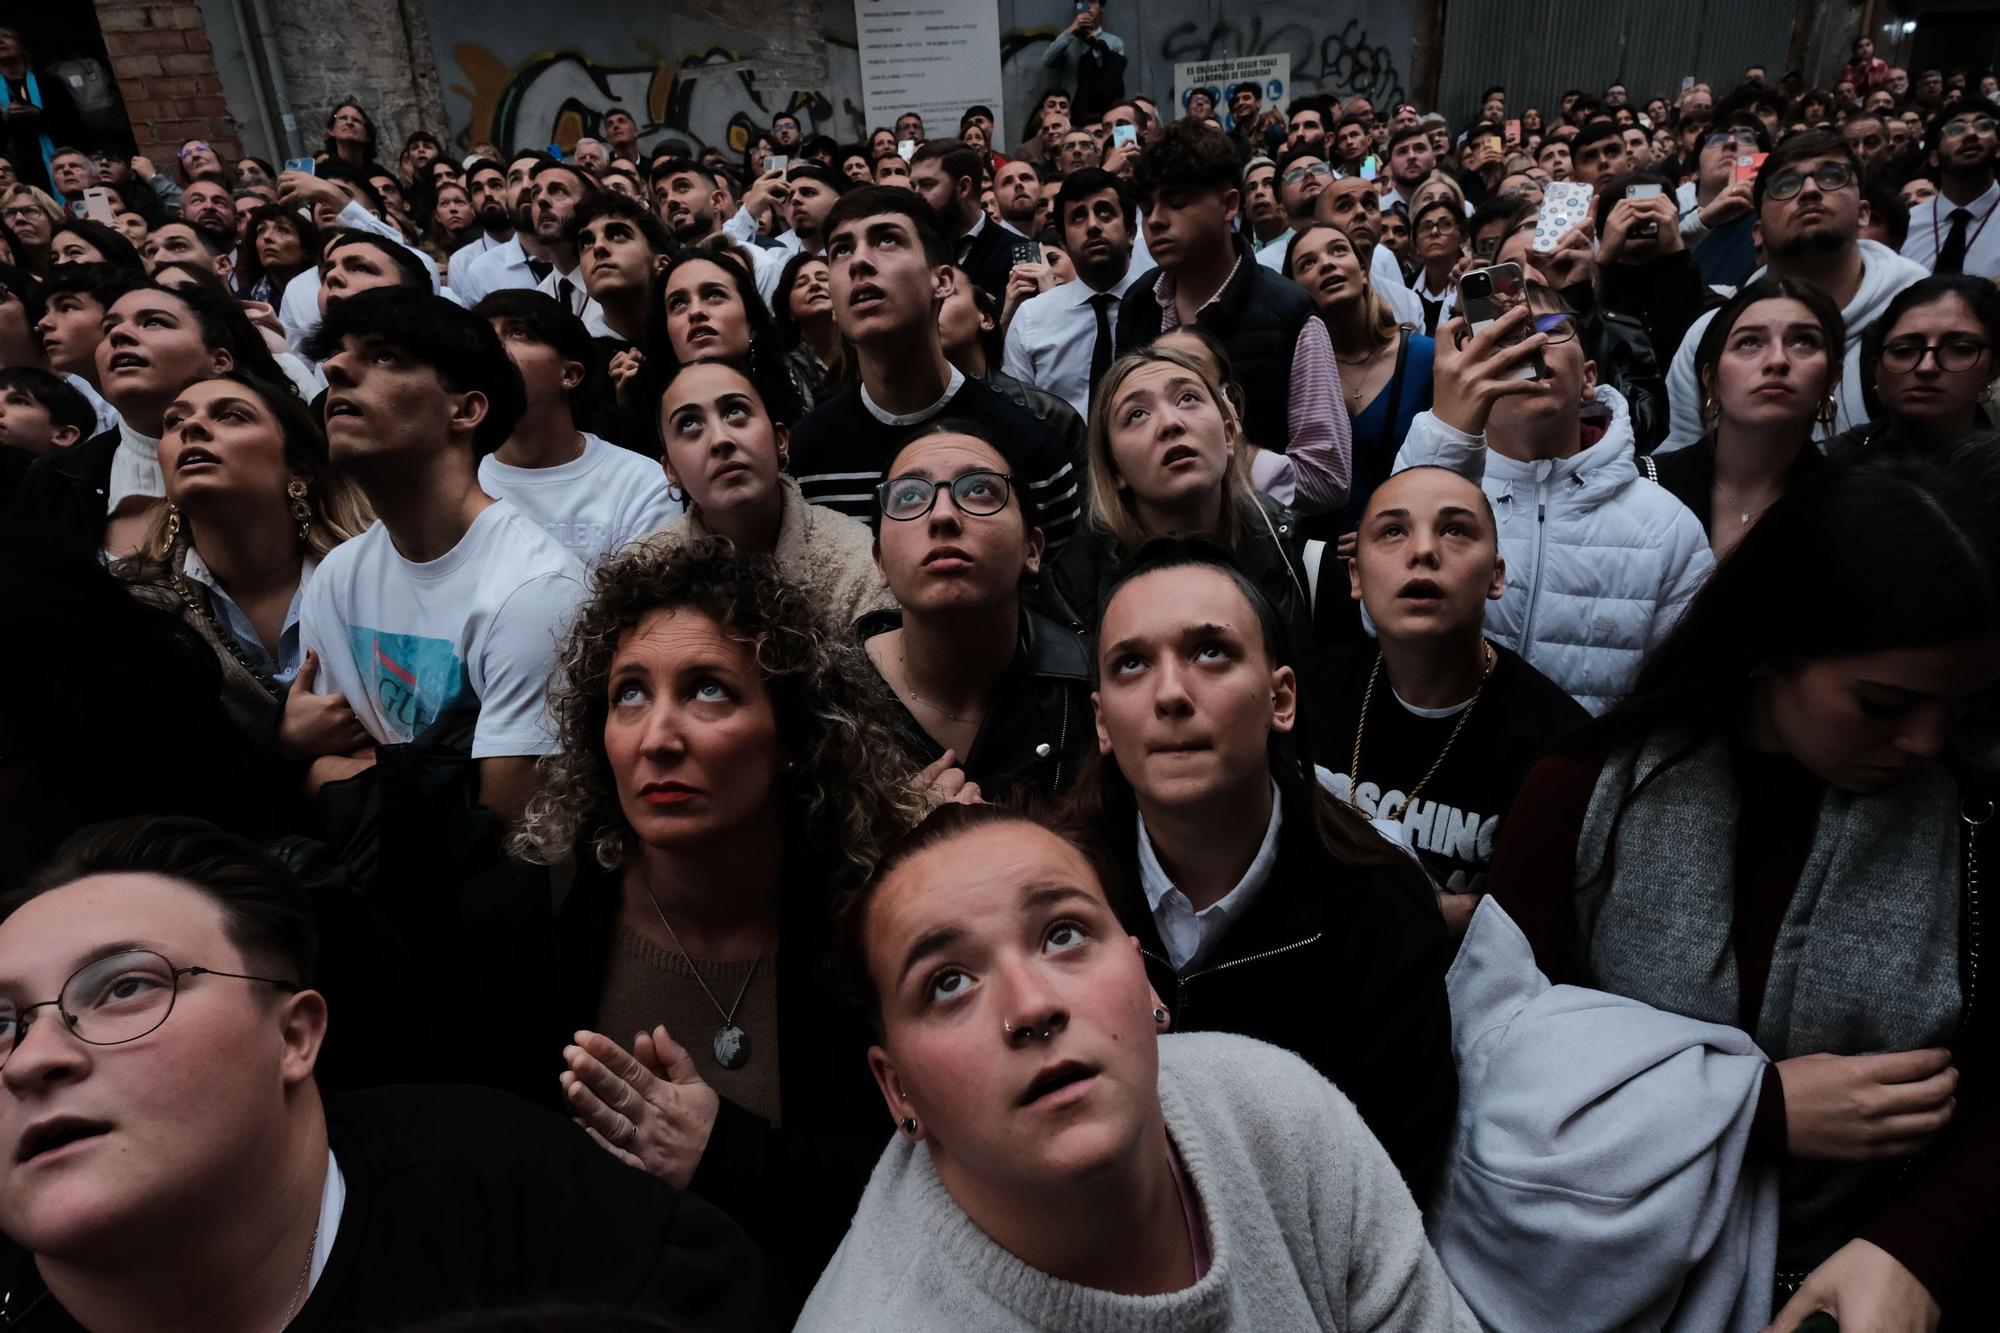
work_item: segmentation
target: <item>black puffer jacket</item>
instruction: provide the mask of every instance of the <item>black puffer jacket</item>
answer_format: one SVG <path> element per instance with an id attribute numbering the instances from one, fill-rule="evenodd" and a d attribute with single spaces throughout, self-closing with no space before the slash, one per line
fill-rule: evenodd
<path id="1" fill-rule="evenodd" d="M 1629 407 L 1636 453 L 1649 454 L 1668 435 L 1670 410 L 1664 370 L 1646 328 L 1638 319 L 1601 305 L 1588 283 L 1564 288 L 1562 294 L 1578 312 L 1579 333 L 1587 357 L 1595 363 L 1597 381 L 1617 389 Z"/>

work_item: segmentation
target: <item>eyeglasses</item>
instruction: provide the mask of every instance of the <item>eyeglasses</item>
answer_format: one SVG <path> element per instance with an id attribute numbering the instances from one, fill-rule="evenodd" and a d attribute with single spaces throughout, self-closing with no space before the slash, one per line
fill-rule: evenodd
<path id="1" fill-rule="evenodd" d="M 1295 167 L 1284 172 L 1281 179 L 1287 184 L 1296 184 L 1305 179 L 1332 175 L 1333 167 L 1324 161 L 1307 166 Z"/>
<path id="2" fill-rule="evenodd" d="M 0 208 L 0 219 L 9 220 L 22 220 L 41 215 L 43 211 L 39 204 L 29 204 Z"/>
<path id="3" fill-rule="evenodd" d="M 198 153 L 207 153 L 211 151 L 209 145 L 203 141 L 194 141 L 180 149 L 177 155 L 179 159 L 184 161 L 188 158 Z"/>
<path id="4" fill-rule="evenodd" d="M 1941 132 L 1943 138 L 1957 138 L 1969 131 L 1985 136 L 1993 136 L 2000 127 L 2000 123 L 1990 117 L 1982 117 L 1971 121 L 1955 120 L 1945 125 Z"/>
<path id="5" fill-rule="evenodd" d="M 1458 223 L 1448 218 L 1441 218 L 1418 224 L 1414 229 L 1416 234 L 1422 236 L 1442 235 L 1458 230 Z"/>
<path id="6" fill-rule="evenodd" d="M 1558 311 L 1534 316 L 1532 322 L 1533 331 L 1544 335 L 1547 345 L 1555 345 L 1574 340 L 1577 335 L 1576 323 L 1572 316 Z"/>
<path id="7" fill-rule="evenodd" d="M 1849 165 L 1843 162 L 1823 162 L 1809 172 L 1794 170 L 1783 171 L 1769 178 L 1765 191 L 1768 198 L 1783 201 L 1793 197 L 1799 193 L 1808 177 L 1823 191 L 1832 192 L 1842 190 L 1855 184 L 1855 173 Z"/>
<path id="8" fill-rule="evenodd" d="M 1880 355 L 1880 366 L 1898 374 L 1914 372 L 1927 356 L 1932 356 L 1941 371 L 1957 373 L 1972 369 L 1990 348 L 1989 344 L 1968 339 L 1955 339 L 1934 343 L 1912 340 L 1901 340 L 1884 345 Z"/>
<path id="9" fill-rule="evenodd" d="M 1717 131 L 1705 135 L 1702 141 L 1704 148 L 1729 146 L 1755 150 L 1757 143 L 1756 135 L 1747 131 Z"/>
<path id="10" fill-rule="evenodd" d="M 4 1064 L 31 1026 L 34 1011 L 54 1006 L 72 1035 L 87 1044 L 107 1046 L 133 1042 L 158 1029 L 172 1012 L 182 976 L 210 975 L 273 985 L 288 993 L 297 993 L 302 987 L 288 981 L 193 966 L 176 968 L 164 956 L 149 950 L 129 950 L 110 955 L 79 967 L 64 983 L 56 999 L 18 1007 L 10 1000 L 0 999 L 0 1067 Z"/>
<path id="11" fill-rule="evenodd" d="M 1013 477 L 989 470 L 973 470 L 944 483 L 915 475 L 905 475 L 887 480 L 876 488 L 882 516 L 895 521 L 914 521 L 931 513 L 940 490 L 949 490 L 953 503 L 962 513 L 972 516 L 992 516 L 1007 507 Z"/>

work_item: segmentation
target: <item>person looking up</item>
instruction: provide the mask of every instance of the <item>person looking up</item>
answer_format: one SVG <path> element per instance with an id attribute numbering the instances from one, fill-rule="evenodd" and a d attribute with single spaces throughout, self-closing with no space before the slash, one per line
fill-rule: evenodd
<path id="1" fill-rule="evenodd" d="M 328 116 L 323 153 L 351 170 L 361 171 L 377 160 L 378 144 L 376 127 L 364 108 L 353 102 L 343 102 L 336 105 Z M 187 162 L 183 159 L 183 169 L 187 170 Z"/>
<path id="2" fill-rule="evenodd" d="M 2000 349 L 2000 295 L 1990 281 L 1961 275 L 1933 275 L 1899 292 L 1862 338 L 1861 371 L 1871 377 L 1866 396 L 1877 406 L 1872 420 L 1837 436 L 1826 445 L 1829 456 L 1865 445 L 1891 445 L 1932 452 L 1994 429 L 1996 422 L 1982 398 L 1996 376 L 1996 349 Z"/>
<path id="3" fill-rule="evenodd" d="M 1617 391 L 1600 385 L 1578 339 L 1574 316 L 1559 296 L 1534 283 L 1526 300 L 1474 335 L 1459 316 L 1443 328 L 1436 345 L 1434 408 L 1416 418 L 1395 467 L 1440 464 L 1480 482 L 1498 517 L 1501 549 L 1511 575 L 1501 599 L 1486 607 L 1486 634 L 1547 676 L 1592 713 L 1600 713 L 1629 692 L 1644 657 L 1666 634 L 1715 564 L 1700 523 L 1680 502 L 1638 474 L 1627 407 Z M 1547 378 L 1520 378 L 1517 368 L 1530 365 L 1539 351 Z M 1616 544 L 1628 558 L 1606 563 L 1596 552 Z M 1583 421 L 1586 402 L 1607 424 Z"/>
<path id="4" fill-rule="evenodd" d="M 1077 279 L 1021 301 L 1006 329 L 1004 367 L 1008 375 L 1062 397 L 1083 419 L 1088 420 L 1092 393 L 1114 361 L 1115 324 L 1119 303 L 1138 277 L 1131 264 L 1136 209 L 1116 177 L 1100 170 L 1088 169 L 1066 176 L 1057 195 L 1056 209 L 1066 252 L 1076 270 Z"/>
<path id="5" fill-rule="evenodd" d="M 122 819 L 82 829 L 0 904 L 0 1128 L 7 1144 L 0 1270 L 21 1327 L 128 1330 L 400 1326 L 472 1303 L 487 1307 L 540 1299 L 581 1299 L 723 1329 L 750 1329 L 759 1313 L 757 1257 L 741 1230 L 708 1204 L 612 1163 L 553 1115 L 479 1089 L 429 1087 L 322 1093 L 317 1083 L 330 1016 L 327 996 L 315 988 L 321 942 L 312 899 L 280 861 L 203 820 L 178 817 Z M 132 1145 L 145 1144 L 146 1172 L 129 1169 Z M 519 1255 L 505 1266 L 483 1260 L 498 1251 Z"/>
<path id="6" fill-rule="evenodd" d="M 1685 504 L 1703 525 L 1718 560 L 1735 547 L 1758 518 L 1788 489 L 1825 462 L 1812 436 L 1837 391 L 1845 333 L 1838 310 L 1821 290 L 1796 280 L 1765 278 L 1742 287 L 1709 324 L 1696 353 L 1697 374 L 1703 387 L 1708 437 L 1659 461 L 1656 480 Z"/>
<path id="7" fill-rule="evenodd" d="M 830 267 L 822 257 L 801 253 L 787 261 L 774 292 L 773 321 L 794 382 L 801 392 L 800 413 L 855 382 L 852 354 L 834 319 Z"/>
<path id="8" fill-rule="evenodd" d="M 97 424 L 85 434 L 85 439 L 117 427 L 117 413 L 102 396 L 102 379 L 95 353 L 105 337 L 105 317 L 113 304 L 142 281 L 127 269 L 104 264 L 81 264 L 62 267 L 40 286 L 42 312 L 32 327 L 49 368 L 63 377 L 90 401 Z"/>
<path id="9" fill-rule="evenodd" d="M 489 323 L 523 381 L 524 401 L 521 416 L 499 448 L 479 460 L 479 487 L 487 494 L 511 503 L 586 567 L 668 522 L 675 512 L 660 472 L 645 456 L 618 447 L 578 427 L 573 407 L 595 356 L 585 326 L 541 294 L 514 289 L 493 293 L 472 309 Z"/>
<path id="10" fill-rule="evenodd" d="M 944 805 L 892 848 L 838 920 L 839 964 L 876 1032 L 867 1061 L 898 1133 L 883 1154 L 846 1237 L 797 1324 L 804 1333 L 852 1333 L 875 1327 L 1220 1326 L 1299 1329 L 1470 1330 L 1478 1327 L 1425 1243 L 1415 1202 L 1350 1102 L 1300 1059 L 1231 1034 L 1158 1035 L 1173 1021 L 1112 902 L 1112 874 L 1048 819 L 991 805 Z"/>
<path id="11" fill-rule="evenodd" d="M 1014 480 L 1017 493 L 1032 495 L 1049 542 L 1060 545 L 1074 527 L 1079 504 L 1075 462 L 1049 427 L 952 365 L 942 349 L 938 310 L 955 285 L 968 279 L 951 261 L 949 243 L 933 212 L 917 195 L 887 187 L 861 187 L 843 196 L 827 218 L 833 311 L 838 328 L 854 347 L 860 383 L 825 400 L 800 420 L 792 433 L 792 469 L 807 499 L 866 520 L 874 515 L 876 498 L 870 489 L 902 446 L 940 415 L 977 422 L 995 439 L 1005 439 L 1021 467 Z"/>
<path id="12" fill-rule="evenodd" d="M 249 299 L 280 307 L 284 292 L 292 279 L 311 268 L 316 270 L 323 243 L 316 226 L 294 210 L 275 204 L 258 207 L 248 215 L 244 244 L 239 247 L 239 282 Z"/>
<path id="13" fill-rule="evenodd" d="M 1466 253 L 1466 220 L 1462 209 L 1450 194 L 1440 193 L 1419 204 L 1412 212 L 1410 222 L 1413 246 L 1419 267 L 1411 288 L 1423 308 L 1423 328 L 1427 336 L 1436 335 L 1441 325 L 1454 317 L 1458 298 L 1457 280 L 1468 265 Z"/>
<path id="14" fill-rule="evenodd" d="M 589 301 L 581 318 L 588 335 L 616 338 L 630 347 L 642 346 L 655 288 L 676 249 L 675 240 L 656 214 L 638 201 L 604 190 L 578 203 L 568 222 L 568 237 L 578 256 L 578 269 Z"/>
<path id="15" fill-rule="evenodd" d="M 894 705 L 908 764 L 932 777 L 955 769 L 989 799 L 1062 792 L 1074 780 L 1082 755 L 1089 663 L 1075 633 L 1029 605 L 1023 585 L 1042 570 L 1046 541 L 1012 453 L 985 437 L 983 422 L 941 417 L 895 452 L 879 489 L 874 556 L 899 609 L 862 616 L 855 631 Z"/>
<path id="16" fill-rule="evenodd" d="M 531 172 L 529 197 L 532 205 L 533 235 L 547 257 L 548 270 L 538 273 L 532 260 L 527 267 L 537 276 L 533 287 L 556 300 L 567 312 L 602 326 L 601 314 L 590 310 L 590 297 L 580 269 L 571 223 L 578 206 L 603 192 L 592 175 L 571 163 L 541 162 Z M 491 271 L 490 259 L 483 271 Z"/>
<path id="17" fill-rule="evenodd" d="M 1291 230 L 1278 194 L 1278 170 L 1274 160 L 1260 154 L 1250 159 L 1243 169 L 1242 184 L 1245 217 L 1254 249 L 1260 254 L 1272 244 L 1282 245 L 1289 237 Z"/>
<path id="18" fill-rule="evenodd" d="M 1724 105 L 1722 117 L 1699 137 L 1694 179 L 1680 186 L 1676 196 L 1681 210 L 1680 233 L 1706 283 L 1735 287 L 1747 282 L 1756 265 L 1758 226 L 1754 182 L 1738 177 L 1739 158 L 1769 151 L 1770 142 L 1758 119 L 1747 109 Z"/>
<path id="19" fill-rule="evenodd" d="M 999 298 L 1004 296 L 1012 263 L 1012 242 L 998 226 L 990 226 L 979 202 L 981 184 L 978 157 L 955 139 L 924 143 L 911 160 L 911 186 L 937 216 L 952 244 L 952 260 L 972 281 Z"/>
<path id="20" fill-rule="evenodd" d="M 463 187 L 475 221 L 475 228 L 462 244 L 453 250 L 447 264 L 445 284 L 456 295 L 461 294 L 470 266 L 485 254 L 508 243 L 515 235 L 514 217 L 507 204 L 506 169 L 500 162 L 488 158 L 474 160 L 467 168 Z"/>
<path id="21" fill-rule="evenodd" d="M 1183 324 L 1199 324 L 1222 339 L 1243 385 L 1248 406 L 1243 426 L 1251 439 L 1283 451 L 1294 467 L 1297 510 L 1307 516 L 1335 511 L 1346 500 L 1350 479 L 1350 440 L 1332 348 L 1315 307 L 1303 291 L 1260 264 L 1234 226 L 1241 202 L 1239 169 L 1226 136 L 1185 121 L 1169 127 L 1141 154 L 1133 191 L 1146 214 L 1145 241 L 1157 267 L 1131 286 L 1120 303 L 1117 348 L 1128 351 Z"/>
<path id="22" fill-rule="evenodd" d="M 639 161 L 639 124 L 631 112 L 621 107 L 614 107 L 605 113 L 598 127 L 613 160 Z"/>
<path id="23" fill-rule="evenodd" d="M 318 692 L 344 695 L 376 746 L 409 742 L 452 706 L 477 701 L 479 713 L 468 751 L 477 768 L 478 799 L 509 826 L 518 820 L 533 784 L 533 760 L 553 747 L 541 715 L 557 628 L 581 595 L 580 566 L 564 548 L 512 504 L 485 494 L 478 482 L 478 462 L 506 442 L 524 411 L 522 380 L 488 321 L 427 293 L 395 289 L 361 293 L 332 306 L 305 350 L 321 364 L 329 386 L 325 409 L 332 462 L 358 484 L 381 521 L 322 560 L 302 610 L 303 644 L 320 658 Z M 311 790 L 365 772 L 376 760 L 370 750 L 316 760 L 307 777 Z"/>
<path id="24" fill-rule="evenodd" d="M 1932 146 L 1931 158 L 1937 170 L 1938 193 L 1925 207 L 1913 211 L 1911 230 L 1902 249 L 1903 255 L 1941 274 L 1966 273 L 2000 281 L 2000 230 L 1989 230 L 1986 225 L 2000 207 L 2000 183 L 1996 183 L 1996 155 L 2000 152 L 2000 110 L 1990 100 L 1951 101 L 1931 119 L 1925 141 Z"/>
<path id="25" fill-rule="evenodd" d="M 1315 198 L 1313 221 L 1332 225 L 1345 233 L 1372 286 L 1400 321 L 1417 327 L 1423 323 L 1423 305 L 1409 289 L 1395 255 L 1380 246 L 1384 223 L 1379 186 L 1373 181 L 1348 176 L 1333 182 Z M 1278 271 L 1285 272 L 1282 262 Z"/>
<path id="26" fill-rule="evenodd" d="M 521 150 L 507 160 L 504 170 L 506 208 L 513 238 L 468 261 L 458 282 L 453 285 L 454 295 L 469 307 L 492 291 L 512 287 L 532 288 L 553 271 L 556 255 L 537 233 L 533 179 L 536 169 L 553 161 L 541 150 Z"/>
<path id="27" fill-rule="evenodd" d="M 1001 166 L 995 174 L 994 191 L 1002 227 L 1022 238 L 1032 238 L 1032 229 L 1040 204 L 1041 174 L 1034 163 L 1016 158 Z"/>
<path id="28" fill-rule="evenodd" d="M 1125 46 L 1121 38 L 1103 29 L 1104 0 L 1083 0 L 1073 19 L 1050 43 L 1042 55 L 1043 68 L 1054 73 L 1056 84 L 1072 93 L 1070 112 L 1078 123 L 1088 123 L 1124 97 Z M 899 120 L 898 136 L 921 138 L 921 121 L 916 136 L 904 135 Z"/>
<path id="29" fill-rule="evenodd" d="M 11 472 L 14 465 L 28 458 L 49 458 L 98 433 L 97 414 L 89 399 L 57 372 L 27 366 L 0 369 L 0 446 L 16 453 L 0 471 Z"/>

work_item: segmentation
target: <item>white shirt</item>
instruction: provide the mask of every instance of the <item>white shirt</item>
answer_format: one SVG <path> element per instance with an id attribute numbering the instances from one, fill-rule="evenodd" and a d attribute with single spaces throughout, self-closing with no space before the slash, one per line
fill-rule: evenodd
<path id="1" fill-rule="evenodd" d="M 163 470 L 158 457 L 158 438 L 142 435 L 120 418 L 116 424 L 120 437 L 119 445 L 114 454 L 106 494 L 106 515 L 115 514 L 123 500 L 133 497 L 165 498 Z"/>
<path id="2" fill-rule="evenodd" d="M 2000 281 L 2000 220 L 1994 216 L 2000 209 L 2000 181 L 1996 181 L 1977 199 L 1963 206 L 1970 215 L 1966 228 L 1967 250 L 1961 271 L 1966 274 Z M 1958 206 L 1939 194 L 1912 209 L 1909 232 L 1901 251 L 1902 255 L 1934 271 L 1938 257 L 1951 229 L 1951 214 Z"/>
<path id="3" fill-rule="evenodd" d="M 317 693 L 342 693 L 371 737 L 383 744 L 409 742 L 450 706 L 472 697 L 480 705 L 471 757 L 543 755 L 556 747 L 544 714 L 547 685 L 569 615 L 584 597 L 581 565 L 536 523 L 503 498 L 480 513 L 454 548 L 434 561 L 413 563 L 398 552 L 382 522 L 328 554 L 307 590 L 302 613 L 303 643 L 321 662 Z"/>
<path id="4" fill-rule="evenodd" d="M 528 263 L 528 256 L 517 236 L 475 258 L 463 270 L 461 285 L 454 289 L 459 299 L 469 307 L 494 291 L 510 289 L 534 289 L 538 281 Z"/>
<path id="5" fill-rule="evenodd" d="M 1296 228 L 1287 228 L 1287 230 L 1265 243 L 1255 251 L 1257 262 L 1275 272 L 1281 272 L 1292 240 L 1296 235 Z"/>
<path id="6" fill-rule="evenodd" d="M 1061 397 L 1087 421 L 1092 387 L 1090 374 L 1099 325 L 1091 299 L 1098 294 L 1079 278 L 1022 301 L 1005 336 L 1004 373 Z M 1114 298 L 1109 311 L 1109 326 L 1115 335 L 1118 301 L 1139 276 L 1137 269 L 1128 266 L 1122 277 L 1104 293 Z"/>
<path id="7" fill-rule="evenodd" d="M 96 416 L 95 429 L 91 435 L 100 434 L 118 428 L 121 419 L 118 413 L 87 380 L 77 375 L 65 373 L 63 378 L 89 401 Z"/>
<path id="8" fill-rule="evenodd" d="M 878 405 L 871 397 L 864 381 L 860 388 L 861 400 L 866 411 L 881 423 L 894 426 L 919 424 L 940 413 L 965 384 L 966 378 L 962 371 L 953 366 L 943 395 L 933 403 L 912 413 L 902 414 L 892 413 Z"/>
<path id="9" fill-rule="evenodd" d="M 317 327 L 320 317 L 318 300 L 322 282 L 317 267 L 307 267 L 287 283 L 279 302 L 280 320 L 291 346 L 296 350 Z M 394 242 L 415 255 L 430 278 L 433 294 L 441 290 L 436 265 L 428 254 L 407 242 L 399 231 L 369 213 L 358 204 L 350 201 L 335 218 L 340 227 L 362 230 Z"/>
<path id="10" fill-rule="evenodd" d="M 288 686 L 302 663 L 300 617 L 305 591 L 317 568 L 318 560 L 308 553 L 302 561 L 300 580 L 282 622 L 276 658 L 267 651 L 253 623 L 226 590 L 191 545 L 184 558 L 183 577 L 207 588 L 218 626 L 232 638 L 248 660 L 280 686 Z"/>
<path id="11" fill-rule="evenodd" d="M 758 224 L 746 206 L 739 206 L 737 212 L 724 222 L 722 229 L 729 238 L 752 250 L 760 249 L 756 242 L 759 234 Z M 779 249 L 771 253 L 781 253 L 781 262 L 800 250 L 802 245 L 795 231 L 789 230 L 773 238 Z"/>
<path id="12" fill-rule="evenodd" d="M 301 1306 L 309 1298 L 330 1259 L 339 1225 L 343 1215 L 347 1190 L 344 1177 L 329 1147 L 326 1177 L 324 1181 L 313 1253 L 310 1260 L 306 1286 L 300 1297 Z"/>
<path id="13" fill-rule="evenodd" d="M 1263 889 L 1275 864 L 1282 820 L 1280 794 L 1274 781 L 1271 787 L 1271 817 L 1259 849 L 1239 882 L 1225 896 L 1197 912 L 1188 898 L 1175 887 L 1159 861 L 1142 817 L 1138 815 L 1137 855 L 1141 884 L 1159 934 L 1176 973 L 1202 960 Z"/>
<path id="14" fill-rule="evenodd" d="M 483 255 L 508 243 L 494 239 L 491 234 L 482 230 L 479 236 L 473 241 L 453 252 L 448 258 L 445 285 L 463 300 L 465 276 L 471 265 Z"/>
<path id="15" fill-rule="evenodd" d="M 657 530 L 678 515 L 680 508 L 669 499 L 663 467 L 641 455 L 612 444 L 588 432 L 579 432 L 584 446 L 582 454 L 568 462 L 544 468 L 525 468 L 502 463 L 495 454 L 480 460 L 479 481 L 484 491 L 513 504 L 581 562 L 587 566 L 635 539 Z"/>
<path id="16" fill-rule="evenodd" d="M 593 337 L 618 337 L 605 322 L 601 306 L 589 296 L 581 275 L 580 267 L 564 273 L 552 268 L 548 275 L 534 285 L 535 290 L 556 300 L 571 314 L 579 318 Z"/>

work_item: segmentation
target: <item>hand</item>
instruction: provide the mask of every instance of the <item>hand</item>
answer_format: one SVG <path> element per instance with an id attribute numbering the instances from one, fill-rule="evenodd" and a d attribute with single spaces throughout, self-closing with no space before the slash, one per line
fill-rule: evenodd
<path id="1" fill-rule="evenodd" d="M 1548 286 L 1558 291 L 1575 284 L 1588 281 L 1597 262 L 1594 243 L 1595 223 L 1592 217 L 1586 216 L 1563 234 L 1552 251 L 1546 254 L 1531 253 Z"/>
<path id="2" fill-rule="evenodd" d="M 1815 1269 L 1766 1329 L 1766 1333 L 1789 1333 L 1813 1312 L 1826 1311 L 1837 1319 L 1841 1333 L 1935 1333 L 1941 1318 L 1941 1308 L 1923 1284 L 1895 1258 L 1871 1242 L 1857 1239 L 1846 1244 Z"/>
<path id="3" fill-rule="evenodd" d="M 1094 34 L 1095 20 L 1092 14 L 1086 10 L 1077 14 L 1067 30 L 1072 34 L 1086 38 Z"/>
<path id="4" fill-rule="evenodd" d="M 1473 335 L 1462 314 L 1442 325 L 1436 338 L 1433 411 L 1438 420 L 1470 435 L 1483 435 L 1493 404 L 1502 397 L 1545 391 L 1542 382 L 1508 374 L 1517 367 L 1530 363 L 1534 351 L 1547 343 L 1546 335 L 1532 331 L 1532 314 L 1524 303 Z M 1520 342 L 1509 345 L 1510 338 L 1523 337 Z"/>
<path id="5" fill-rule="evenodd" d="M 1861 1161 L 1914 1156 L 1948 1123 L 1954 1111 L 1958 1072 L 1950 1063 L 1950 1052 L 1939 1047 L 1914 1051 L 1854 1056 L 1815 1054 L 1782 1061 L 1777 1066 L 1784 1094 L 1788 1149 L 1792 1157 L 1823 1161 Z"/>
<path id="6" fill-rule="evenodd" d="M 1004 296 L 1001 323 L 1003 328 L 1009 324 L 1021 303 L 1047 289 L 1044 280 L 1048 273 L 1047 265 L 1038 263 L 1024 263 L 1015 266 L 1010 272 L 1006 291 Z"/>
<path id="7" fill-rule="evenodd" d="M 1663 193 L 1653 199 L 1621 199 L 1609 211 L 1597 258 L 1600 263 L 1636 263 L 1681 249 L 1677 208 Z M 1649 223 L 1658 228 L 1655 236 L 1633 235 L 1633 229 Z"/>
<path id="8" fill-rule="evenodd" d="M 336 213 L 350 201 L 349 196 L 334 182 L 305 172 L 288 170 L 280 173 L 278 180 L 279 202 L 286 205 L 310 204 L 317 207 L 322 206 Z"/>
<path id="9" fill-rule="evenodd" d="M 919 792 L 936 804 L 956 803 L 967 804 L 983 804 L 983 798 L 977 783 L 968 781 L 953 751 L 948 748 L 937 760 L 923 769 L 917 783 Z"/>
<path id="10" fill-rule="evenodd" d="M 1754 206 L 1754 181 L 1733 181 L 1698 211 L 1703 224 L 1711 229 L 1751 212 Z"/>
<path id="11" fill-rule="evenodd" d="M 157 169 L 151 159 L 143 155 L 135 155 L 130 160 L 130 168 L 136 178 L 143 182 L 149 182 L 157 173 Z"/>
<path id="12" fill-rule="evenodd" d="M 772 170 L 762 174 L 741 197 L 742 205 L 754 216 L 761 216 L 764 212 L 789 199 L 790 193 L 783 170 Z"/>
<path id="13" fill-rule="evenodd" d="M 1121 176 L 1128 175 L 1135 168 L 1139 149 L 1134 145 L 1121 145 L 1113 146 L 1105 155 L 1102 162 L 1102 169 L 1111 174 Z"/>
<path id="14" fill-rule="evenodd" d="M 1449 939 L 1456 942 L 1462 939 L 1483 896 L 1478 894 L 1449 892 L 1435 889 L 1436 900 L 1446 925 Z"/>
<path id="15" fill-rule="evenodd" d="M 278 741 L 280 753 L 289 760 L 316 759 L 327 756 L 346 757 L 368 746 L 370 739 L 342 693 L 314 694 L 313 689 L 320 663 L 315 652 L 309 650 L 288 691 L 281 720 Z"/>
<path id="16" fill-rule="evenodd" d="M 1342 561 L 1353 561 L 1358 550 L 1358 530 L 1340 535 L 1335 541 L 1335 556 Z"/>
<path id="17" fill-rule="evenodd" d="M 609 362 L 608 373 L 613 382 L 616 397 L 620 404 L 627 404 L 633 391 L 637 388 L 639 373 L 644 363 L 644 352 L 636 346 L 615 353 Z"/>
<path id="18" fill-rule="evenodd" d="M 284 335 L 284 328 L 274 308 L 268 303 L 254 300 L 242 299 L 238 303 L 252 324 L 265 331 L 277 334 L 281 339 Z"/>
<path id="19" fill-rule="evenodd" d="M 371 746 L 352 755 L 329 755 L 315 758 L 308 768 L 306 782 L 308 795 L 316 795 L 323 786 L 352 778 L 372 768 L 376 762 L 375 748 Z"/>
<path id="20" fill-rule="evenodd" d="M 576 1122 L 612 1155 L 679 1188 L 686 1188 L 694 1175 L 719 1113 L 720 1095 L 701 1078 L 687 1052 L 674 1042 L 663 1026 L 636 1036 L 631 1054 L 603 1035 L 579 1030 L 563 1054 L 569 1068 L 559 1076 L 566 1103 L 574 1110 Z"/>

